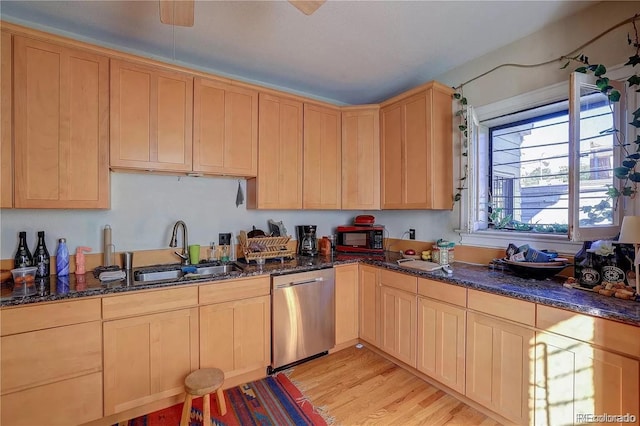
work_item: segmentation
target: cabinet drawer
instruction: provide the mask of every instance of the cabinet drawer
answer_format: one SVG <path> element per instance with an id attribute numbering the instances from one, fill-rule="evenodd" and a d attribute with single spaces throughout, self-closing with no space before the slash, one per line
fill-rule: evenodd
<path id="1" fill-rule="evenodd" d="M 262 296 L 270 294 L 270 280 L 269 276 L 265 276 L 256 278 L 222 281 L 216 283 L 201 285 L 199 288 L 199 304 L 217 303 L 254 297 Z"/>
<path id="2" fill-rule="evenodd" d="M 86 322 L 100 320 L 100 298 L 89 299 L 76 301 L 58 302 L 40 305 L 24 306 L 0 309 L 0 331 L 2 336 L 13 334 Z"/>
<path id="3" fill-rule="evenodd" d="M 417 292 L 417 277 L 404 274 L 387 270 L 380 270 L 380 284 L 386 286 L 391 287 L 411 293 L 416 294 Z"/>
<path id="4" fill-rule="evenodd" d="M 530 302 L 523 301 L 512 298 L 469 289 L 468 292 L 468 308 L 502 318 L 532 326 L 535 326 L 535 304 Z"/>
<path id="5" fill-rule="evenodd" d="M 460 306 L 466 307 L 467 303 L 467 290 L 465 288 L 422 278 L 418 278 L 418 294 L 424 296 Z"/>
<path id="6" fill-rule="evenodd" d="M 88 323 L 18 334 L 0 338 L 1 393 L 5 394 L 51 382 L 102 370 L 102 340 L 101 325 L 99 321 Z"/>
<path id="7" fill-rule="evenodd" d="M 562 335 L 600 346 L 606 349 L 617 351 L 640 359 L 640 327 L 620 323 L 602 318 L 598 318 L 538 304 L 536 327 L 543 330 Z"/>
<path id="8" fill-rule="evenodd" d="M 110 319 L 120 317 L 136 315 L 141 315 L 149 313 L 182 308 L 197 305 L 198 295 L 198 290 L 196 286 L 192 286 L 187 288 L 166 289 L 112 297 L 106 297 L 102 299 L 103 315 L 103 319 Z"/>
<path id="9" fill-rule="evenodd" d="M 0 424 L 7 426 L 60 425 L 64 426 L 82 424 L 102 417 L 102 373 L 95 373 L 38 387 L 23 391 L 1 396 L 1 411 Z"/>

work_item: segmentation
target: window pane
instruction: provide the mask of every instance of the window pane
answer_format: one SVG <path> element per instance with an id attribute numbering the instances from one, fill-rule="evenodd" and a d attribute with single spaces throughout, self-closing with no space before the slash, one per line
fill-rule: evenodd
<path id="1" fill-rule="evenodd" d="M 565 101 L 550 107 L 557 112 L 548 113 L 550 106 L 545 106 L 545 114 L 527 111 L 528 119 L 516 121 L 519 115 L 515 115 L 512 123 L 490 129 L 492 153 L 491 184 L 491 201 L 492 213 L 491 218 L 496 228 L 506 227 L 518 230 L 567 233 L 568 215 L 568 115 Z"/>
<path id="2" fill-rule="evenodd" d="M 579 178 L 577 182 L 579 195 L 577 199 L 579 214 L 579 222 L 581 226 L 606 226 L 613 224 L 613 206 L 607 195 L 607 185 L 613 185 L 613 159 L 614 135 L 606 130 L 614 128 L 613 111 L 609 105 L 607 97 L 598 90 L 589 86 L 580 85 L 580 141 L 577 154 L 579 159 Z"/>

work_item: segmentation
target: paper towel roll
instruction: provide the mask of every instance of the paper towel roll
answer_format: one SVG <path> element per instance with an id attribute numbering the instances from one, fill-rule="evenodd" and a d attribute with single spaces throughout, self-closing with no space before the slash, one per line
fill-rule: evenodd
<path id="1" fill-rule="evenodd" d="M 112 265 L 112 256 L 113 252 L 112 237 L 112 231 L 110 225 L 106 225 L 104 229 L 103 256 L 104 266 L 108 266 Z"/>

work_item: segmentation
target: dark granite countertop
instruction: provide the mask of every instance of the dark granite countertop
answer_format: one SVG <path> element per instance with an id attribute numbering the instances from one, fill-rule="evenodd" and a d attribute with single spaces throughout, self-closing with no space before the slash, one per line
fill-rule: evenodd
<path id="1" fill-rule="evenodd" d="M 341 254 L 331 257 L 300 257 L 290 260 L 267 262 L 262 269 L 254 263 L 248 264 L 237 262 L 242 271 L 213 277 L 207 276 L 150 282 L 135 282 L 131 278 L 109 283 L 102 283 L 89 272 L 83 276 L 70 275 L 67 280 L 53 277 L 36 282 L 37 294 L 27 297 L 12 297 L 12 283 L 2 285 L 0 296 L 0 307 L 13 306 L 85 297 L 98 296 L 144 290 L 198 284 L 259 275 L 280 275 L 327 268 L 342 264 L 359 262 L 452 284 L 569 310 L 594 316 L 618 321 L 633 325 L 640 326 L 640 302 L 617 299 L 582 290 L 562 287 L 562 279 L 537 280 L 520 278 L 507 271 L 490 269 L 486 266 L 474 265 L 456 262 L 452 266 L 453 274 L 447 274 L 442 271 L 424 272 L 399 266 L 396 261 L 401 257 L 396 252 L 380 256 L 356 255 L 345 255 Z"/>

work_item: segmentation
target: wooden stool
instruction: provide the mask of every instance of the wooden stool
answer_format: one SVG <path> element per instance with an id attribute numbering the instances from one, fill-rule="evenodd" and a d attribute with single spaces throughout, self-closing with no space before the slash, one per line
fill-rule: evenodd
<path id="1" fill-rule="evenodd" d="M 180 426 L 188 426 L 192 404 L 193 397 L 203 396 L 203 426 L 205 426 L 211 423 L 210 403 L 210 394 L 216 391 L 219 410 L 222 416 L 226 414 L 226 405 L 222 388 L 224 381 L 224 375 L 223 371 L 217 368 L 206 368 L 191 372 L 185 379 L 185 387 L 186 395 L 183 408 Z"/>

